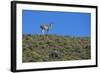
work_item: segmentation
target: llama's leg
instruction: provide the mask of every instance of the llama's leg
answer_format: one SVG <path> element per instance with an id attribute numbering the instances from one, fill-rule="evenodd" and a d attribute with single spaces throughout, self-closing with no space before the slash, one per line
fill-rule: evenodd
<path id="1" fill-rule="evenodd" d="M 47 35 L 49 30 L 49 29 L 47 29 L 46 32 Z"/>
<path id="2" fill-rule="evenodd" d="M 45 33 L 45 31 L 43 29 L 42 32 L 43 36 Z"/>

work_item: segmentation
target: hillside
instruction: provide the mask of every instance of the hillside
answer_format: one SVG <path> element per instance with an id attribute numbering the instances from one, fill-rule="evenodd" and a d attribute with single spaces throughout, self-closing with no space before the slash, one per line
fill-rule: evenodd
<path id="1" fill-rule="evenodd" d="M 30 35 L 23 35 L 23 40 L 22 38 L 23 42 L 23 54 L 22 52 L 23 58 L 22 56 L 23 60 L 21 61 L 26 62 L 38 62 L 53 61 L 60 61 L 75 60 L 84 60 L 89 59 L 91 58 L 90 53 L 90 37 L 75 37 L 65 36 L 49 35 L 32 35 L 28 34 Z"/>

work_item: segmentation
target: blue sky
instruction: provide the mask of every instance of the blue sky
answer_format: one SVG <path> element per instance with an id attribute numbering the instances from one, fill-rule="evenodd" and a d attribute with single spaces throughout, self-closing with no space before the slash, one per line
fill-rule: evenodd
<path id="1" fill-rule="evenodd" d="M 90 27 L 91 23 L 91 15 L 90 13 L 86 13 L 70 12 L 66 12 L 50 11 L 46 11 L 30 10 L 23 10 L 22 15 L 22 33 L 25 34 L 42 34 L 41 32 L 40 25 L 42 24 L 46 24 L 53 23 L 52 29 L 49 31 L 49 34 L 63 35 L 76 36 L 90 36 L 91 32 L 90 33 L 91 27 L 90 29 L 91 25 Z"/>

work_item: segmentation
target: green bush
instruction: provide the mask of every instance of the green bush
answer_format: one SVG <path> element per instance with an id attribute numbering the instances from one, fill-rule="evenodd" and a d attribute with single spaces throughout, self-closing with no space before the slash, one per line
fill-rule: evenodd
<path id="1" fill-rule="evenodd" d="M 29 35 L 23 35 L 22 46 L 23 47 L 22 54 L 23 58 L 22 56 L 22 61 L 25 62 L 38 62 L 53 61 L 60 61 L 75 60 L 83 60 L 90 59 L 91 57 L 91 52 L 90 37 L 74 37 L 66 36 L 50 35 L 33 35 L 27 34 Z"/>

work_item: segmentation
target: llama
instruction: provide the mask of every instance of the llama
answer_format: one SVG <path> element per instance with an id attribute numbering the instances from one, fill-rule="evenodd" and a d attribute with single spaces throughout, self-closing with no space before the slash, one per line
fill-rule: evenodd
<path id="1" fill-rule="evenodd" d="M 40 24 L 41 31 L 43 35 L 49 33 L 47 32 L 51 29 L 52 25 L 53 24 L 42 24 L 41 26 Z"/>

